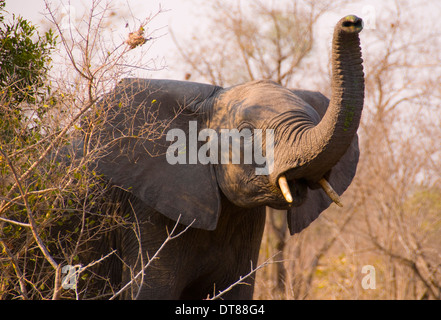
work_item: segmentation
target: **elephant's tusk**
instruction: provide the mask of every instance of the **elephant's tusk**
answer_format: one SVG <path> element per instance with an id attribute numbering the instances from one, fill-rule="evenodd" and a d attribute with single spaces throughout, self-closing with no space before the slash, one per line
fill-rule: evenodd
<path id="1" fill-rule="evenodd" d="M 342 204 L 339 196 L 332 187 L 329 183 L 325 178 L 322 178 L 319 182 L 319 183 L 325 192 L 330 198 L 333 202 L 337 204 L 338 206 L 343 207 L 343 204 Z"/>
<path id="2" fill-rule="evenodd" d="M 288 203 L 292 203 L 293 201 L 288 184 L 286 177 L 283 175 L 281 175 L 278 180 L 279 185 L 281 190 L 284 197 Z"/>

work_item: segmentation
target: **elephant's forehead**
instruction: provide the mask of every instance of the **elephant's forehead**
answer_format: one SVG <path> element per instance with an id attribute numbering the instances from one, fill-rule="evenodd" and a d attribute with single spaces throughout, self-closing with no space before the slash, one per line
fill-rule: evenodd
<path id="1" fill-rule="evenodd" d="M 230 112 L 234 114 L 238 120 L 241 119 L 246 120 L 251 119 L 255 120 L 260 118 L 264 119 L 268 119 L 284 112 L 297 110 L 305 112 L 305 109 L 312 108 L 303 100 L 287 89 L 275 83 L 267 81 L 259 81 L 232 88 L 224 98 L 229 101 L 231 108 Z"/>

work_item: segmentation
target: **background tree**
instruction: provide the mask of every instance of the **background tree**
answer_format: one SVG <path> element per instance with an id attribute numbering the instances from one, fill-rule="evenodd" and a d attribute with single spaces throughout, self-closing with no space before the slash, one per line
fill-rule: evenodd
<path id="1" fill-rule="evenodd" d="M 387 28 L 372 32 L 367 43 L 366 66 L 366 79 L 367 107 L 361 131 L 363 151 L 354 197 L 358 197 L 365 224 L 365 234 L 370 244 L 374 246 L 373 252 L 383 257 L 387 262 L 384 266 L 385 279 L 384 286 L 389 297 L 395 299 L 417 299 L 426 298 L 439 299 L 441 284 L 440 269 L 441 263 L 438 239 L 441 231 L 438 223 L 441 213 L 439 209 L 440 201 L 439 144 L 441 118 L 439 114 L 441 100 L 433 94 L 439 86 L 434 84 L 441 69 L 441 57 L 435 48 L 439 45 L 440 32 L 429 28 L 415 29 L 414 19 L 420 14 L 430 20 L 430 16 L 422 13 L 421 7 L 415 7 L 413 3 L 397 2 L 390 9 L 380 13 L 376 19 L 388 22 Z M 415 11 L 412 17 L 405 13 Z"/>
<path id="2" fill-rule="evenodd" d="M 286 86 L 293 85 L 293 77 L 300 68 L 303 60 L 311 52 L 314 41 L 314 28 L 317 21 L 323 14 L 336 6 L 322 1 L 290 1 L 274 2 L 270 4 L 266 1 L 219 1 L 215 0 L 206 5 L 208 24 L 204 32 L 196 31 L 192 36 L 191 41 L 184 44 L 174 36 L 174 41 L 185 64 L 193 78 L 202 79 L 213 84 L 224 86 L 260 79 L 270 79 Z"/>
<path id="3" fill-rule="evenodd" d="M 41 107 L 36 110 L 36 114 L 29 112 L 26 105 L 37 101 L 42 102 L 50 96 L 50 88 L 47 82 L 47 76 L 51 59 L 51 53 L 56 43 L 54 34 L 50 30 L 42 36 L 38 33 L 35 26 L 23 18 L 12 16 L 12 21 L 5 22 L 5 1 L 1 0 L 0 5 L 0 99 L 2 106 L 0 112 L 1 138 L 9 141 L 14 140 L 21 143 L 32 137 L 29 136 L 32 126 L 26 130 L 20 130 L 20 123 L 24 121 L 30 123 L 32 122 L 31 118 L 42 118 L 48 109 Z"/>

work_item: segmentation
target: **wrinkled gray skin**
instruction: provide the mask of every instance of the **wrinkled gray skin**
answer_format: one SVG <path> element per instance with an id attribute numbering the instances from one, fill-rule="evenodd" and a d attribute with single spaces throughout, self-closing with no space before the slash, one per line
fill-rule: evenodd
<path id="1" fill-rule="evenodd" d="M 100 135 L 109 143 L 104 149 L 104 155 L 95 168 L 121 191 L 111 191 L 111 200 L 120 204 L 119 214 L 135 213 L 140 226 L 140 236 L 144 261 L 155 253 L 180 215 L 178 231 L 193 223 L 183 235 L 167 244 L 147 271 L 138 299 L 202 299 L 229 286 L 250 271 L 251 266 L 256 266 L 265 218 L 265 206 L 288 210 L 288 223 L 291 234 L 299 232 L 309 225 L 332 202 L 316 183 L 325 176 L 339 195 L 345 191 L 355 174 L 359 152 L 356 132 L 358 128 L 364 100 L 364 79 L 358 33 L 362 28 L 362 20 L 354 16 L 347 16 L 338 22 L 334 32 L 332 58 L 332 96 L 330 101 L 318 92 L 287 89 L 271 81 L 256 81 L 228 88 L 196 83 L 164 80 L 125 79 L 102 101 L 108 114 L 106 130 Z M 169 129 L 178 128 L 188 132 L 189 121 L 197 121 L 198 129 L 211 128 L 217 130 L 239 128 L 275 129 L 274 171 L 268 175 L 255 175 L 255 164 L 199 164 L 169 165 L 164 154 L 171 142 L 165 140 L 165 134 Z M 118 283 L 126 283 L 130 278 L 129 266 L 139 271 L 138 241 L 132 230 L 121 230 L 111 244 L 127 264 L 113 267 L 109 276 Z M 250 285 L 239 285 L 227 293 L 223 298 L 238 299 L 252 299 L 254 279 L 247 280 Z M 284 198 L 276 180 L 281 174 L 286 175 L 294 201 L 290 205 Z M 164 134 L 158 137 L 145 136 L 153 128 L 163 128 Z M 128 289 L 125 298 L 133 297 Z M 156 127 L 148 127 L 154 119 Z"/>

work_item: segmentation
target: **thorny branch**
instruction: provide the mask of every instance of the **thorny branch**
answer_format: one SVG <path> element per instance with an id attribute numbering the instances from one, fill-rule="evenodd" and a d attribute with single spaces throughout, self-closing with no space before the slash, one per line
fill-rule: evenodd
<path id="1" fill-rule="evenodd" d="M 167 237 L 152 257 L 148 257 L 148 261 L 134 277 L 127 283 L 117 292 L 113 296 L 108 299 L 113 300 L 126 290 L 140 277 L 143 278 L 146 270 L 151 264 L 154 260 L 158 258 L 158 256 L 167 243 L 177 238 L 187 231 L 190 228 L 194 221 L 187 226 L 180 233 L 174 234 L 178 225 L 179 225 L 180 215 L 170 233 L 167 232 Z M 135 299 L 139 296 L 140 291 L 139 289 Z M 140 286 L 143 286 L 142 282 Z"/>
<path id="2" fill-rule="evenodd" d="M 248 283 L 244 281 L 253 275 L 259 270 L 273 263 L 283 263 L 283 261 L 272 261 L 276 255 L 280 254 L 276 252 L 276 254 L 266 260 L 262 263 L 256 267 L 254 269 L 252 262 L 251 263 L 251 269 L 249 273 L 245 275 L 240 277 L 237 281 L 233 283 L 225 289 L 217 293 L 214 292 L 212 298 L 208 294 L 207 299 L 208 300 L 214 300 L 221 299 L 223 295 L 224 295 L 230 291 L 234 288 L 239 285 L 251 285 Z"/>

